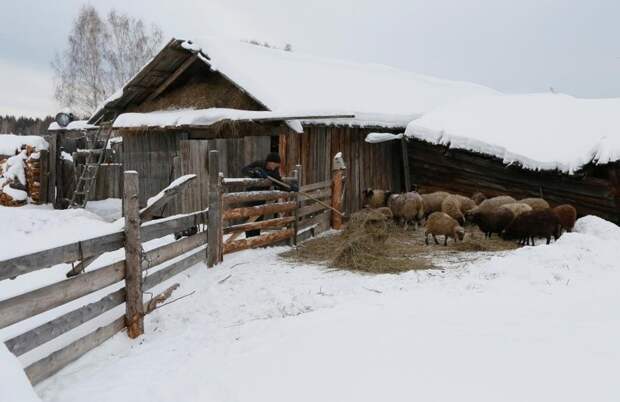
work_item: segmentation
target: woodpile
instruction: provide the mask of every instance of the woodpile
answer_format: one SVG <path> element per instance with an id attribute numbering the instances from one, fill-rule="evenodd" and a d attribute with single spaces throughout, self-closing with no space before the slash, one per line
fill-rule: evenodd
<path id="1" fill-rule="evenodd" d="M 13 207 L 25 205 L 28 201 L 28 196 L 32 202 L 37 203 L 41 202 L 41 173 L 40 152 L 36 152 L 32 146 L 26 146 L 19 154 L 7 159 L 0 160 L 0 205 Z M 25 191 L 27 196 L 23 196 Z"/>

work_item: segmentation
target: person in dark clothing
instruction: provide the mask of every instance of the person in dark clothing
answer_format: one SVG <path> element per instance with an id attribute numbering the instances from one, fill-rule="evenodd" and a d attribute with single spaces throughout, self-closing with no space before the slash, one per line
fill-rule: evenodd
<path id="1" fill-rule="evenodd" d="M 252 178 L 260 178 L 264 179 L 270 177 L 280 181 L 282 180 L 279 172 L 281 160 L 279 154 L 273 152 L 268 154 L 265 160 L 255 161 L 244 167 L 243 167 L 241 171 L 244 176 Z M 293 185 L 289 187 L 285 187 L 274 183 L 274 187 L 280 190 L 289 191 L 298 191 L 297 185 Z M 260 235 L 260 229 L 254 230 L 246 231 L 246 238 Z M 256 201 L 247 205 L 252 206 L 263 205 L 265 201 Z M 248 191 L 254 191 L 264 189 L 262 188 L 248 188 Z M 256 220 L 258 221 L 263 220 L 263 215 Z"/>

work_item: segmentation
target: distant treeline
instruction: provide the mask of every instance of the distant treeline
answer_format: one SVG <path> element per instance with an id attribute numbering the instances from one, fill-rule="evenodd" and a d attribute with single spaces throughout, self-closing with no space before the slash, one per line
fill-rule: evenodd
<path id="1" fill-rule="evenodd" d="M 43 119 L 39 118 L 21 117 L 16 117 L 12 115 L 0 115 L 0 134 L 4 134 L 9 133 L 23 135 L 42 134 L 46 134 L 50 123 L 55 120 L 52 116 L 48 116 Z"/>

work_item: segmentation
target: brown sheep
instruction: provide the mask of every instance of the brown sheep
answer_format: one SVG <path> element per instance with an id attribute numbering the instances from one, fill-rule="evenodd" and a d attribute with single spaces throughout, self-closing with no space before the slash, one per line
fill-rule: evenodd
<path id="1" fill-rule="evenodd" d="M 459 224 L 463 225 L 465 221 L 464 215 L 462 211 L 462 205 L 461 200 L 458 196 L 454 195 L 448 195 L 443 201 L 441 205 L 441 211 L 447 214 L 457 221 Z"/>
<path id="2" fill-rule="evenodd" d="M 477 192 L 473 194 L 471 198 L 475 203 L 477 205 L 478 205 L 483 201 L 487 199 L 487 198 L 484 194 L 480 192 Z"/>
<path id="3" fill-rule="evenodd" d="M 509 209 L 514 215 L 516 217 L 522 213 L 527 211 L 531 211 L 532 207 L 529 205 L 524 203 L 518 202 L 514 203 L 511 203 L 502 205 L 500 208 L 502 208 Z"/>
<path id="4" fill-rule="evenodd" d="M 559 221 L 562 228 L 568 232 L 572 232 L 576 220 L 577 214 L 576 209 L 572 205 L 568 204 L 563 204 L 552 209 L 553 212 L 557 217 Z"/>
<path id="5" fill-rule="evenodd" d="M 526 198 L 519 201 L 520 203 L 524 203 L 529 205 L 533 210 L 543 210 L 551 208 L 547 201 L 541 198 Z"/>
<path id="6" fill-rule="evenodd" d="M 422 197 L 416 192 L 409 192 L 402 194 L 392 194 L 388 200 L 388 205 L 392 212 L 396 223 L 404 225 L 406 231 L 408 224 L 413 223 L 416 230 L 419 222 L 424 218 L 424 209 Z"/>
<path id="7" fill-rule="evenodd" d="M 378 189 L 372 189 L 368 188 L 363 191 L 364 199 L 364 205 L 374 209 L 375 208 L 383 207 L 387 205 L 387 201 L 392 192 L 390 191 Z"/>
<path id="8" fill-rule="evenodd" d="M 472 199 L 468 197 L 456 194 L 455 195 L 459 200 L 461 204 L 461 212 L 464 214 L 477 206 L 476 202 Z"/>
<path id="9" fill-rule="evenodd" d="M 431 234 L 436 244 L 440 244 L 435 236 L 442 235 L 444 236 L 444 246 L 447 246 L 447 241 L 449 237 L 453 238 L 455 242 L 463 240 L 465 233 L 464 228 L 458 224 L 458 222 L 447 214 L 442 212 L 434 212 L 429 216 L 427 221 L 425 224 L 425 244 L 429 245 L 428 236 Z"/>
<path id="10" fill-rule="evenodd" d="M 502 231 L 513 221 L 515 217 L 512 211 L 506 208 L 498 208 L 494 210 L 485 207 L 484 209 L 475 211 L 468 214 L 468 219 L 479 226 L 480 230 L 485 234 L 485 237 L 491 238 L 493 233 L 501 234 Z"/>
<path id="11" fill-rule="evenodd" d="M 431 193 L 421 195 L 424 205 L 424 209 L 426 216 L 427 216 L 434 212 L 441 211 L 441 205 L 443 201 L 446 197 L 450 195 L 449 193 L 442 191 L 439 191 Z"/>
<path id="12" fill-rule="evenodd" d="M 470 210 L 465 214 L 467 219 L 471 221 L 473 215 L 479 212 L 492 212 L 496 209 L 503 205 L 517 202 L 514 198 L 510 196 L 498 196 L 496 197 L 490 198 L 483 201 L 479 205 L 474 208 Z"/>
<path id="13" fill-rule="evenodd" d="M 501 237 L 508 240 L 513 239 L 517 239 L 520 245 L 529 245 L 531 239 L 531 245 L 535 245 L 535 237 L 545 237 L 549 245 L 552 236 L 557 240 L 560 234 L 560 223 L 557 217 L 551 209 L 539 210 L 533 209 L 532 211 L 528 211 L 521 214 L 513 220 L 511 224 L 507 226 Z"/>

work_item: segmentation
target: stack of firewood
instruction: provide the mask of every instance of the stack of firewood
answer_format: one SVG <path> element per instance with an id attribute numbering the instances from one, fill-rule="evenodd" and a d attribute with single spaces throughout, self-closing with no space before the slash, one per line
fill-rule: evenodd
<path id="1" fill-rule="evenodd" d="M 40 182 L 41 172 L 39 159 L 40 153 L 34 151 L 31 146 L 28 146 L 17 155 L 11 158 L 0 161 L 0 205 L 7 206 L 21 206 L 27 203 L 29 198 L 24 195 L 30 196 L 31 200 L 37 204 L 40 200 L 40 190 L 41 186 Z M 22 172 L 16 173 L 20 168 Z M 20 181 L 25 178 L 24 182 Z"/>

